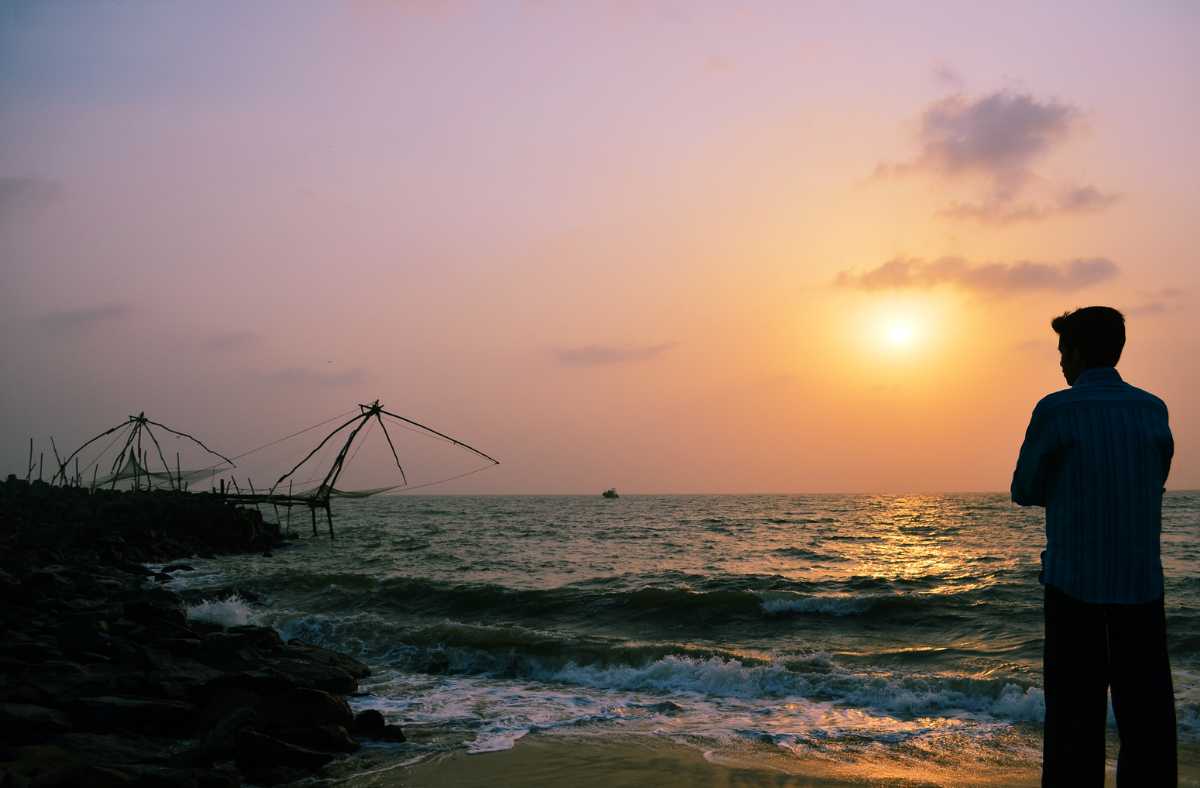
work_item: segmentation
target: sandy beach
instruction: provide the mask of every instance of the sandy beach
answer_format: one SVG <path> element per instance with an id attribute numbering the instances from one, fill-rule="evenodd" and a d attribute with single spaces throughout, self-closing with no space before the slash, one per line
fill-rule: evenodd
<path id="1" fill-rule="evenodd" d="M 404 786 L 408 788 L 500 788 L 510 786 L 529 788 L 639 788 L 644 785 L 665 788 L 785 788 L 876 785 L 897 786 L 1040 786 L 1040 770 L 1036 765 L 958 764 L 954 766 L 896 758 L 893 752 L 872 764 L 841 765 L 814 758 L 803 758 L 764 747 L 747 747 L 738 752 L 713 753 L 654 736 L 631 736 L 611 738 L 576 734 L 528 735 L 509 750 L 471 755 L 458 751 L 406 767 L 387 761 L 388 755 L 380 749 L 357 756 L 354 765 L 364 770 L 343 784 L 357 788 L 372 786 Z M 1200 751 L 1192 745 L 1180 749 L 1180 786 L 1200 786 Z M 1115 760 L 1109 758 L 1105 786 L 1115 786 Z M 1110 736 L 1109 754 L 1116 753 L 1116 739 Z"/>
<path id="2" fill-rule="evenodd" d="M 526 737 L 510 750 L 476 755 L 452 754 L 405 769 L 363 776 L 348 783 L 357 786 L 403 785 L 418 788 L 493 788 L 501 786 L 596 788 L 634 788 L 642 785 L 665 788 L 788 788 L 804 786 L 845 786 L 869 784 L 908 785 L 980 785 L 1037 786 L 1039 774 L 1027 768 L 998 769 L 986 767 L 971 773 L 951 773 L 932 764 L 877 763 L 875 772 L 868 774 L 862 763 L 849 768 L 825 761 L 757 748 L 717 754 L 651 736 L 611 738 L 569 734 Z"/>

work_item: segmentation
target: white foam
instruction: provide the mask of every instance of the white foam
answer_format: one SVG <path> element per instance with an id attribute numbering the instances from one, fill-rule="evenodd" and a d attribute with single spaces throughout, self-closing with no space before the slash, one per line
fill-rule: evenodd
<path id="1" fill-rule="evenodd" d="M 203 621 L 221 625 L 226 627 L 250 624 L 254 620 L 255 615 L 248 602 L 238 595 L 234 594 L 224 599 L 204 600 L 187 608 L 187 616 L 189 620 Z"/>
<path id="2" fill-rule="evenodd" d="M 806 596 L 784 592 L 764 592 L 759 594 L 762 608 L 768 615 L 783 615 L 797 613 L 815 613 L 838 616 L 855 615 L 866 611 L 877 601 L 872 597 L 844 596 Z"/>
<path id="3" fill-rule="evenodd" d="M 575 684 L 597 688 L 644 691 L 697 693 L 721 697 L 755 698 L 760 697 L 780 697 L 799 694 L 810 687 L 807 679 L 776 664 L 747 666 L 738 660 L 726 660 L 719 657 L 703 659 L 669 655 L 645 666 L 582 666 L 572 663 L 538 678 L 545 680 Z"/>

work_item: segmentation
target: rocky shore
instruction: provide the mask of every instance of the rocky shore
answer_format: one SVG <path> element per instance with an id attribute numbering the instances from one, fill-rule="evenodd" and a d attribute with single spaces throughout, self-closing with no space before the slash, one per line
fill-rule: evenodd
<path id="1" fill-rule="evenodd" d="M 295 640 L 284 642 L 273 629 L 250 626 L 228 627 L 187 619 L 181 598 L 158 585 L 190 567 L 182 562 L 152 573 L 143 564 L 238 552 L 268 552 L 282 545 L 278 525 L 265 522 L 256 510 L 232 507 L 213 495 L 160 492 L 129 493 L 57 487 L 11 478 L 0 484 L 0 685 L 0 786 L 190 786 L 214 788 L 244 784 L 278 785 L 313 776 L 331 761 L 358 748 L 360 739 L 404 740 L 402 731 L 373 710 L 353 715 L 343 696 L 354 693 L 369 669 L 351 658 Z"/>

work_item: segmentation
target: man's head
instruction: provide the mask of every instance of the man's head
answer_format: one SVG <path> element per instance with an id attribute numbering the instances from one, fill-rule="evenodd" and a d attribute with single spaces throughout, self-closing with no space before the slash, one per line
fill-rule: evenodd
<path id="1" fill-rule="evenodd" d="M 1090 306 L 1066 313 L 1053 319 L 1051 325 L 1053 329 L 1059 336 L 1058 348 L 1061 355 L 1061 367 L 1068 384 L 1072 385 L 1083 370 L 1095 367 L 1114 367 L 1118 362 L 1125 343 L 1125 332 L 1124 317 L 1118 310 L 1103 306 Z"/>

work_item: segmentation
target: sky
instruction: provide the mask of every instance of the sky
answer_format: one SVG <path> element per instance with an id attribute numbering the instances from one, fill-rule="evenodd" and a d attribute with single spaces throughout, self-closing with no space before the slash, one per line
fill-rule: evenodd
<path id="1" fill-rule="evenodd" d="M 502 465 L 425 491 L 450 493 L 751 492 L 925 492 L 1006 490 L 1032 405 L 1063 385 L 1050 318 L 1081 305 L 1112 304 L 1129 319 L 1122 375 L 1168 402 L 1177 450 L 1169 488 L 1200 488 L 1200 281 L 1195 228 L 1199 219 L 1200 6 L 1187 2 L 942 3 L 938 2 L 348 2 L 5 2 L 0 14 L 0 471 L 24 473 L 29 444 L 73 446 L 138 411 L 197 435 L 230 456 L 374 400 L 497 456 Z M 408 470 L 427 463 L 419 445 L 404 450 Z"/>

